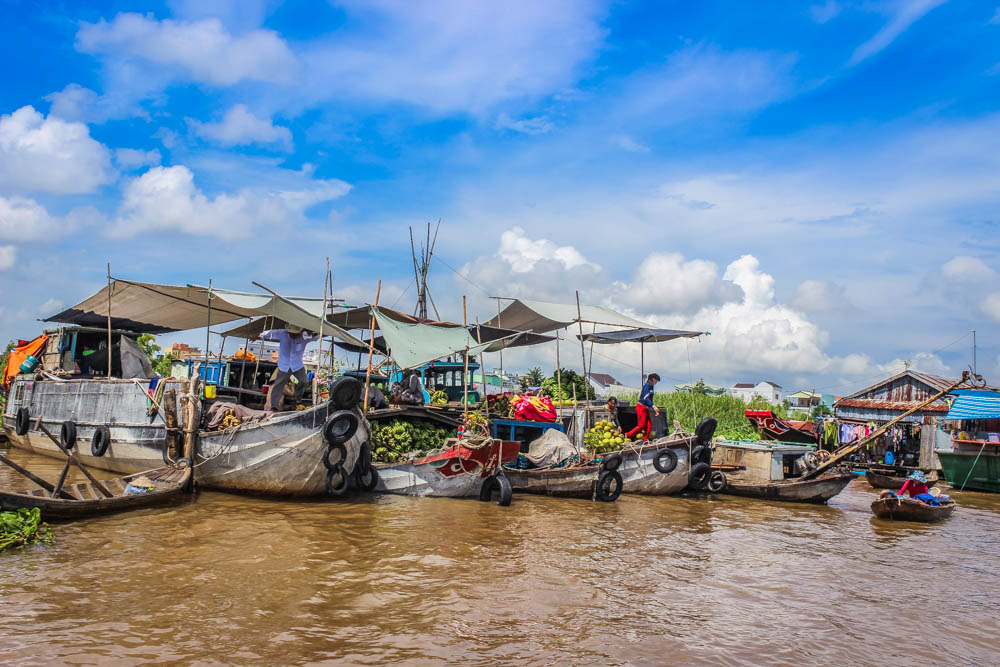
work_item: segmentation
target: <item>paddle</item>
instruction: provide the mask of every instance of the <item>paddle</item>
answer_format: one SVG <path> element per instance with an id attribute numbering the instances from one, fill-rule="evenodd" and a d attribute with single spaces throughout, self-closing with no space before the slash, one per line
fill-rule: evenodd
<path id="1" fill-rule="evenodd" d="M 56 489 L 52 484 L 40 477 L 34 474 L 2 455 L 0 455 L 0 462 L 4 463 L 30 480 L 45 490 L 54 493 Z M 58 495 L 61 498 L 69 500 L 75 500 L 77 499 L 66 491 L 60 490 Z"/>

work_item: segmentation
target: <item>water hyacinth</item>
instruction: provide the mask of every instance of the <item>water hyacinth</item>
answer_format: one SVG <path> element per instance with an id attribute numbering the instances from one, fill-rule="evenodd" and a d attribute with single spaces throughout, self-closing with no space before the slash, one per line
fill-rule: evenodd
<path id="1" fill-rule="evenodd" d="M 41 521 L 41 513 L 38 508 L 22 509 L 9 512 L 0 512 L 0 551 L 9 548 L 18 549 L 29 543 L 38 542 L 49 543 L 53 541 L 53 536 L 47 524 Z"/>

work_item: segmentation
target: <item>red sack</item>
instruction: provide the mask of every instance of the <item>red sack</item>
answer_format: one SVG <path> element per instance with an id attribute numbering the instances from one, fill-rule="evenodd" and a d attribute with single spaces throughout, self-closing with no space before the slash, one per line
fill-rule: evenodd
<path id="1" fill-rule="evenodd" d="M 549 422 L 557 422 L 557 414 L 554 405 L 548 397 L 544 397 L 521 395 L 517 395 L 510 398 L 511 402 L 514 407 L 514 418 L 518 420 Z"/>

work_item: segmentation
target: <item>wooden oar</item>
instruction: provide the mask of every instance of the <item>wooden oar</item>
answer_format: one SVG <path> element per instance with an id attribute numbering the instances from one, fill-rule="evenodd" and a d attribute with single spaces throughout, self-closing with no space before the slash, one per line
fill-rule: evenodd
<path id="1" fill-rule="evenodd" d="M 66 450 L 58 439 L 43 425 L 39 423 L 38 427 L 68 458 L 73 463 L 83 472 L 92 483 L 105 497 L 110 498 L 115 497 L 84 465 L 74 454 Z"/>
<path id="2" fill-rule="evenodd" d="M 4 463 L 30 480 L 45 490 L 51 493 L 55 492 L 56 487 L 44 479 L 34 474 L 2 455 L 0 455 L 0 462 Z M 66 491 L 60 490 L 59 495 L 60 498 L 71 500 L 77 499 Z"/>

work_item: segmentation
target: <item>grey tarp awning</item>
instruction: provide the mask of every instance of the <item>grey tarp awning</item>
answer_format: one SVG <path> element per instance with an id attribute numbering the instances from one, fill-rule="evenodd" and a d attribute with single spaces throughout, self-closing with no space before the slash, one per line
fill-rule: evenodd
<path id="1" fill-rule="evenodd" d="M 211 308 L 209 308 L 209 289 L 201 286 L 174 286 L 113 279 L 112 284 L 74 306 L 43 321 L 99 327 L 107 327 L 110 301 L 111 327 L 143 333 L 162 333 L 192 329 L 258 316 L 272 316 L 313 331 L 319 331 L 323 308 L 323 299 L 297 297 L 287 298 L 272 294 L 257 294 L 212 288 L 211 293 Z M 323 332 L 349 342 L 360 344 L 359 340 L 339 327 L 327 322 Z"/>
<path id="2" fill-rule="evenodd" d="M 578 309 L 576 305 L 562 304 L 516 299 L 495 317 L 486 322 L 487 325 L 537 333 L 543 333 L 566 327 L 579 321 L 602 325 L 649 329 L 650 325 L 607 308 L 599 306 L 582 306 Z"/>
<path id="3" fill-rule="evenodd" d="M 662 342 L 680 338 L 695 338 L 704 334 L 704 332 L 663 329 L 628 329 L 623 330 L 589 333 L 576 336 L 584 341 L 602 344 L 611 344 L 629 342 L 647 343 L 652 342 Z"/>

